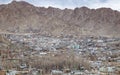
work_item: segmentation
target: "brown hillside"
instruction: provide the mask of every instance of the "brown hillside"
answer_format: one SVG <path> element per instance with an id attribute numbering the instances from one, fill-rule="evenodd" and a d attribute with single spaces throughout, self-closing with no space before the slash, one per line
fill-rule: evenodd
<path id="1" fill-rule="evenodd" d="M 31 32 L 44 34 L 48 34 L 55 35 L 55 36 L 63 34 L 66 35 L 70 34 L 75 35 L 84 35 L 109 36 L 113 36 L 120 37 L 120 12 L 108 8 L 90 9 L 86 7 L 76 8 L 74 10 L 68 9 L 61 10 L 61 9 L 51 7 L 47 8 L 41 7 L 36 7 L 28 3 L 23 1 L 19 1 L 19 2 L 14 1 L 9 4 L 4 5 L 0 5 L 0 30 L 3 30 L 8 32 L 27 33 Z"/>

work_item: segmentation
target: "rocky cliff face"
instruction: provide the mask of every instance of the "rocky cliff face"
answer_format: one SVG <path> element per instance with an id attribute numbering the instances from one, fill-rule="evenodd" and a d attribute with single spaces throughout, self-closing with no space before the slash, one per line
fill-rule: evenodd
<path id="1" fill-rule="evenodd" d="M 43 34 L 50 35 L 56 35 L 54 36 L 63 35 L 61 34 L 66 35 L 70 34 L 73 35 L 84 35 L 109 36 L 115 36 L 120 37 L 120 12 L 112 10 L 113 9 L 108 8 L 90 9 L 86 7 L 76 8 L 74 10 L 68 9 L 61 10 L 61 9 L 50 7 L 46 8 L 42 7 L 36 7 L 28 3 L 23 1 L 19 1 L 19 2 L 14 1 L 9 4 L 5 5 L 0 5 L 0 29 L 1 33 L 2 31 L 6 32 L 27 33 L 31 32 Z"/>

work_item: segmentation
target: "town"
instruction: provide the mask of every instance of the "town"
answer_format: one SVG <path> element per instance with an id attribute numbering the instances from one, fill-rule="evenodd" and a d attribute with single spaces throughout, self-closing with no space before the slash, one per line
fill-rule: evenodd
<path id="1" fill-rule="evenodd" d="M 69 35 L 67 36 L 60 36 L 54 37 L 48 36 L 44 36 L 37 34 L 20 35 L 8 34 L 1 34 L 1 38 L 0 49 L 1 54 L 0 59 L 0 63 L 1 75 L 7 74 L 8 75 L 33 75 L 119 75 L 120 73 L 120 38 L 114 38 L 104 37 L 98 36 L 100 37 L 90 36 L 74 37 Z"/>

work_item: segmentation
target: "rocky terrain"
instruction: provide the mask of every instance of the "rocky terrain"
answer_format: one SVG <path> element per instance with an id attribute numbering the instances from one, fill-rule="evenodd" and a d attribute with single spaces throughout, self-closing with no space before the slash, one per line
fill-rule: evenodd
<path id="1" fill-rule="evenodd" d="M 36 7 L 26 2 L 22 1 L 17 1 L 19 2 L 14 1 L 8 4 L 4 4 L 0 5 L 0 31 L 4 32 L 21 33 L 38 33 L 46 35 L 52 35 L 56 36 L 63 35 L 78 35 L 76 36 L 85 35 L 91 35 L 100 36 L 98 35 L 105 36 L 119 37 L 120 36 L 119 31 L 120 33 L 120 12 L 118 11 L 113 10 L 109 8 L 90 9 L 86 7 L 76 8 L 72 10 L 73 9 L 67 9 L 67 8 L 62 10 L 62 9 L 50 7 L 46 8 L 42 7 Z"/>

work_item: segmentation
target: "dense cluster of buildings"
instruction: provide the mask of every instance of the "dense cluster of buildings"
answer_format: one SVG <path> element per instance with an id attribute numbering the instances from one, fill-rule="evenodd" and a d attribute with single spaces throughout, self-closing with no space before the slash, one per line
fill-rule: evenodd
<path id="1" fill-rule="evenodd" d="M 14 52 L 16 51 L 11 51 L 12 53 L 10 54 L 15 54 L 16 59 L 20 59 L 22 61 L 26 60 L 26 58 L 30 58 L 32 56 L 46 56 L 51 53 L 52 54 L 55 56 L 54 54 L 58 54 L 57 53 L 62 55 L 63 52 L 59 50 L 63 50 L 69 53 L 72 51 L 75 57 L 75 58 L 79 58 L 80 55 L 85 60 L 89 60 L 87 61 L 91 64 L 88 66 L 92 69 L 90 71 L 86 69 L 82 70 L 84 71 L 76 70 L 72 70 L 69 72 L 67 73 L 70 75 L 101 75 L 105 73 L 112 74 L 110 75 L 115 75 L 119 74 L 120 70 L 120 38 L 116 38 L 98 37 L 82 37 L 76 38 L 72 37 L 63 37 L 65 38 L 59 37 L 47 37 L 39 35 L 18 35 L 8 34 L 10 35 L 5 35 L 5 37 L 10 40 L 12 44 L 14 44 L 18 46 L 20 45 L 29 48 L 26 50 L 21 50 Z M 51 74 L 54 75 L 54 74 L 57 75 L 57 73 L 63 75 L 67 74 L 60 70 L 51 70 Z M 23 66 L 20 65 L 19 67 L 25 69 L 28 65 L 30 69 L 30 65 L 26 63 L 25 64 L 27 65 L 23 65 L 23 63 L 21 63 Z M 28 62 L 32 62 L 32 61 L 28 59 Z M 31 60 L 35 61 L 37 60 L 33 59 Z M 37 72 L 36 74 L 33 75 L 37 75 Z M 83 65 L 82 67 L 84 67 Z"/>

